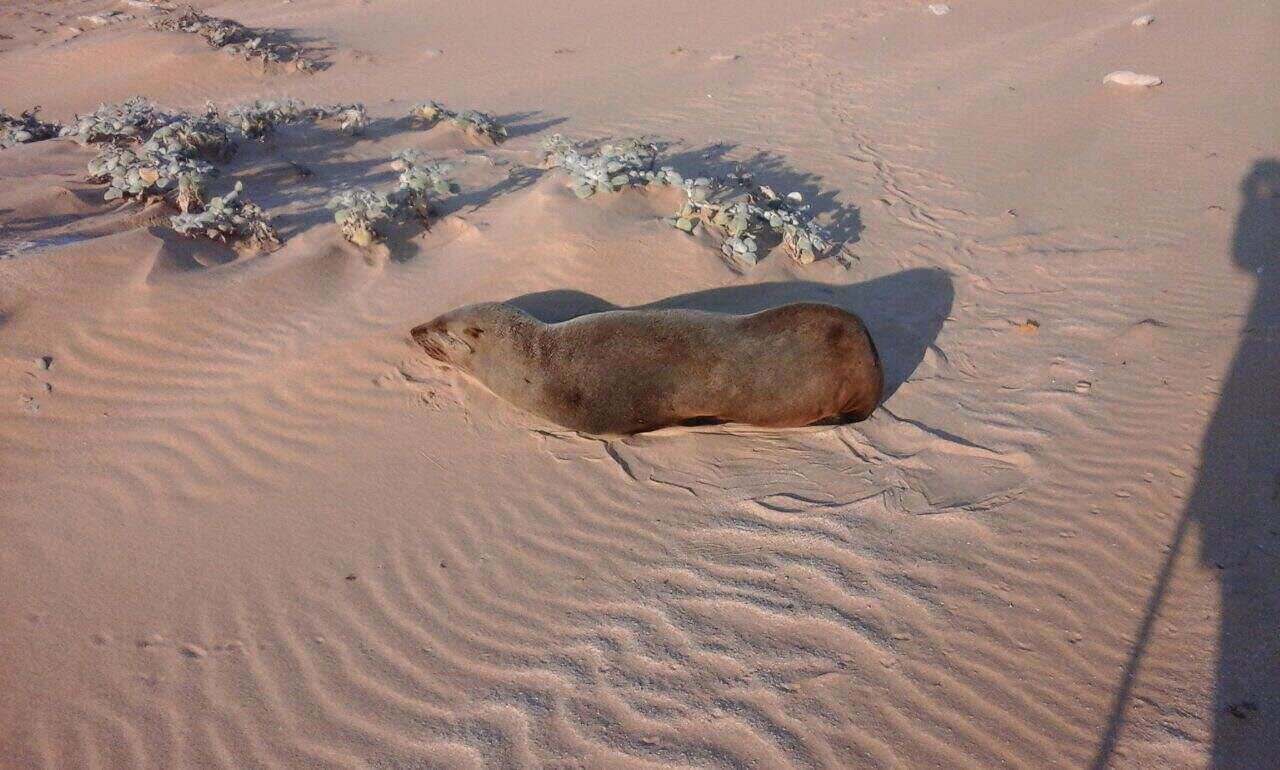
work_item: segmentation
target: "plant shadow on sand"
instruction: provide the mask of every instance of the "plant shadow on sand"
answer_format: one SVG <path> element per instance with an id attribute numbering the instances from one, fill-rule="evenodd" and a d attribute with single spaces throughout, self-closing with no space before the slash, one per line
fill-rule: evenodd
<path id="1" fill-rule="evenodd" d="M 532 120 L 544 114 L 539 111 L 526 111 L 499 115 L 494 118 L 508 129 L 508 140 L 536 134 L 568 121 L 567 117 L 559 116 L 549 117 L 542 120 Z"/>
<path id="2" fill-rule="evenodd" d="M 833 305 L 858 314 L 866 324 L 878 349 L 885 372 L 885 399 L 889 398 L 912 374 L 936 339 L 952 307 L 954 292 L 951 278 L 944 270 L 917 268 L 855 284 L 841 285 L 805 281 L 771 282 L 714 289 L 676 296 L 640 306 L 644 309 L 681 308 L 740 314 L 748 314 L 796 302 L 820 302 Z M 546 323 L 556 323 L 584 315 L 622 308 L 593 295 L 571 290 L 555 290 L 519 296 L 506 301 Z"/>
<path id="3" fill-rule="evenodd" d="M 1280 746 L 1280 576 L 1280 216 L 1280 158 L 1259 160 L 1242 182 L 1243 204 L 1237 218 L 1231 252 L 1236 268 L 1256 277 L 1256 290 L 1230 370 L 1200 448 L 1201 469 L 1154 588 L 1113 701 L 1106 730 L 1092 765 L 1097 770 L 1108 767 L 1122 729 L 1132 690 L 1166 596 L 1173 570 L 1191 524 L 1200 525 L 1200 561 L 1218 573 L 1220 601 L 1212 724 L 1211 768 L 1236 769 L 1275 767 Z"/>

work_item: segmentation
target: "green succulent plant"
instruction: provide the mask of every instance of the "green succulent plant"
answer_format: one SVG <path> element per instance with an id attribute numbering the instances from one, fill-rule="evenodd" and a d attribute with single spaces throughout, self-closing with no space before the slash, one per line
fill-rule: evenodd
<path id="1" fill-rule="evenodd" d="M 269 64 L 292 63 L 299 71 L 312 72 L 318 68 L 318 62 L 306 55 L 306 51 L 300 46 L 275 40 L 274 30 L 249 28 L 233 20 L 210 16 L 189 5 L 182 9 L 172 11 L 149 22 L 152 28 L 161 31 L 195 34 L 205 39 L 209 46 L 246 59 L 260 62 L 264 67 Z"/>
<path id="2" fill-rule="evenodd" d="M 400 172 L 396 186 L 388 194 L 361 187 L 352 188 L 335 195 L 327 204 L 346 239 L 357 246 L 366 247 L 383 238 L 381 225 L 394 220 L 403 220 L 412 214 L 425 224 L 433 213 L 430 203 L 432 196 L 458 192 L 459 186 L 446 178 L 451 166 L 433 161 L 420 150 L 410 149 L 397 154 L 392 161 L 392 168 Z"/>
<path id="3" fill-rule="evenodd" d="M 337 104 L 310 108 L 307 115 L 312 121 L 335 120 L 339 123 L 339 130 L 352 135 L 360 135 L 367 126 L 369 121 L 366 109 L 363 104 L 352 103 L 350 104 Z"/>
<path id="4" fill-rule="evenodd" d="M 180 115 L 171 122 L 156 129 L 142 146 L 146 152 L 156 154 L 169 153 L 183 157 L 196 158 L 211 162 L 224 163 L 231 159 L 236 147 L 227 125 L 218 119 L 216 112 L 210 104 L 208 110 L 203 116 Z"/>
<path id="5" fill-rule="evenodd" d="M 762 256 L 760 238 L 770 230 L 779 235 L 784 253 L 801 264 L 811 263 L 831 247 L 829 236 L 808 214 L 799 192 L 780 197 L 769 187 L 756 185 L 749 173 L 738 172 L 721 179 L 686 176 L 670 165 L 654 169 L 658 148 L 632 138 L 605 143 L 589 151 L 556 134 L 543 141 L 541 148 L 544 166 L 563 170 L 569 177 L 569 186 L 579 198 L 585 198 L 601 192 L 615 192 L 629 188 L 676 187 L 684 193 L 684 198 L 674 215 L 665 219 L 673 227 L 691 234 L 703 229 L 720 237 L 722 254 L 740 267 L 748 268 L 756 264 Z"/>
<path id="6" fill-rule="evenodd" d="M 782 237 L 782 246 L 785 253 L 800 264 L 812 263 L 831 248 L 832 242 L 827 232 L 808 215 L 808 208 L 799 192 L 793 192 L 781 197 L 767 186 L 755 186 L 751 194 L 753 215 Z"/>
<path id="7" fill-rule="evenodd" d="M 278 101 L 257 101 L 232 107 L 224 114 L 228 123 L 247 138 L 261 139 L 273 133 L 277 126 L 325 120 L 338 120 L 340 130 L 354 135 L 360 133 L 368 124 L 367 112 L 362 104 L 339 104 L 308 107 L 304 102 L 291 98 Z"/>
<path id="8" fill-rule="evenodd" d="M 508 138 L 508 129 L 489 114 L 475 110 L 467 110 L 450 118 L 452 123 L 473 137 L 483 140 L 495 145 L 503 143 Z"/>
<path id="9" fill-rule="evenodd" d="M 131 199 L 144 199 L 164 196 L 170 192 L 176 197 L 181 183 L 190 191 L 200 191 L 207 177 L 217 173 L 212 165 L 193 157 L 188 157 L 169 151 L 150 152 L 139 147 L 132 148 L 115 145 L 104 145 L 96 156 L 88 162 L 89 180 L 107 184 L 104 200 Z"/>
<path id="10" fill-rule="evenodd" d="M 93 112 L 84 116 L 76 115 L 72 122 L 62 127 L 58 136 L 71 138 L 81 144 L 139 141 L 157 128 L 172 121 L 175 116 L 157 109 L 155 105 L 143 97 L 137 96 L 116 104 L 102 104 Z"/>
<path id="11" fill-rule="evenodd" d="M 9 114 L 0 107 L 0 150 L 22 144 L 46 140 L 58 136 L 62 127 L 58 124 L 41 121 L 37 117 L 40 107 L 36 106 L 15 116 Z"/>
<path id="12" fill-rule="evenodd" d="M 120 105 L 104 106 L 92 115 L 77 119 L 72 136 L 84 142 L 99 141 L 99 153 L 87 163 L 90 180 L 106 184 L 104 198 L 108 200 L 171 197 L 184 212 L 202 204 L 205 181 L 217 172 L 211 162 L 225 162 L 236 149 L 226 127 L 211 108 L 202 116 L 161 112 L 145 100 L 135 99 Z"/>
<path id="13" fill-rule="evenodd" d="M 414 122 L 429 128 L 444 120 L 448 121 L 474 138 L 496 145 L 503 143 L 508 137 L 508 129 L 487 113 L 471 109 L 456 113 L 435 100 L 414 105 L 411 109 L 409 115 Z"/>
<path id="14" fill-rule="evenodd" d="M 541 148 L 543 166 L 562 168 L 570 177 L 570 188 L 578 197 L 585 198 L 600 192 L 614 192 L 627 187 L 636 187 L 648 185 L 654 176 L 652 169 L 657 153 L 656 146 L 633 139 L 623 139 L 601 145 L 592 152 L 585 152 L 559 134 L 555 134 L 543 141 Z"/>
<path id="15" fill-rule="evenodd" d="M 447 178 L 447 173 L 452 169 L 450 165 L 431 161 L 422 151 L 410 149 L 400 153 L 393 159 L 392 168 L 400 172 L 395 190 L 389 196 L 391 202 L 400 207 L 410 209 L 425 222 L 431 214 L 430 195 L 443 195 L 459 192 L 459 186 Z"/>
<path id="16" fill-rule="evenodd" d="M 356 187 L 335 195 L 326 206 L 334 212 L 334 221 L 340 225 L 343 236 L 352 243 L 364 249 L 383 238 L 378 228 L 379 223 L 389 220 L 395 207 L 386 195 L 361 187 Z"/>
<path id="17" fill-rule="evenodd" d="M 243 183 L 236 182 L 234 189 L 225 195 L 212 198 L 199 212 L 183 213 L 171 217 L 170 222 L 175 231 L 192 237 L 201 236 L 223 242 L 235 241 L 266 249 L 273 249 L 280 244 L 278 235 L 264 211 L 257 205 L 242 199 Z"/>
<path id="18" fill-rule="evenodd" d="M 412 107 L 409 114 L 411 119 L 416 123 L 425 124 L 428 128 L 445 118 L 455 114 L 439 102 L 430 101 L 417 104 Z"/>

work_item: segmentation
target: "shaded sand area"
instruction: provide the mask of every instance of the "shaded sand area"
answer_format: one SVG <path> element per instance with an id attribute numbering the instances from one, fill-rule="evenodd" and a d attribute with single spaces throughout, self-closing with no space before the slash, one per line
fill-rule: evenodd
<path id="1" fill-rule="evenodd" d="M 222 193 L 236 181 L 273 216 L 284 246 L 257 256 L 171 232 L 158 209 L 106 201 L 84 173 L 93 150 L 56 139 L 0 150 L 0 760 L 3 768 L 500 767 L 596 768 L 1269 767 L 1280 744 L 1280 223 L 1280 9 L 1263 0 L 1108 2 L 954 0 L 942 14 L 915 0 L 553 3 L 318 0 L 198 3 L 207 10 L 323 50 L 320 72 L 268 72 L 186 35 L 149 30 L 138 4 L 61 0 L 0 6 L 0 104 L 60 120 L 139 93 L 175 110 L 269 98 L 364 102 L 373 120 L 358 138 L 322 125 L 292 126 L 242 149 L 213 184 Z M 890 396 L 865 424 L 784 431 L 698 426 L 606 442 L 563 431 L 517 411 L 412 347 L 406 331 L 452 306 L 508 299 L 548 321 L 611 306 L 661 305 L 748 312 L 799 299 L 833 302 L 864 316 L 885 358 Z M 681 169 L 720 174 L 740 163 L 780 191 L 800 191 L 841 246 L 831 257 L 802 266 L 775 251 L 749 271 L 733 271 L 712 245 L 660 223 L 671 201 L 636 190 L 577 200 L 560 173 L 536 168 L 534 148 L 553 131 L 581 139 L 643 135 Z M 441 198 L 439 221 L 364 252 L 343 241 L 324 202 L 343 185 L 391 183 L 390 156 L 413 147 L 453 164 L 461 192 Z M 511 129 L 506 144 L 483 147 L 444 125 L 425 131 L 403 119 L 411 104 L 431 99 L 493 113 Z M 1152 89 L 1102 83 L 1115 70 L 1159 76 Z M 98 25 L 79 18 L 112 9 L 133 16 Z"/>

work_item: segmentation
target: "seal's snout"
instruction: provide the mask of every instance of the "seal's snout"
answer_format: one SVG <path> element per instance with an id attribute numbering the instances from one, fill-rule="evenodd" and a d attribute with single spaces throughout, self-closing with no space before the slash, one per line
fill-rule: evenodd
<path id="1" fill-rule="evenodd" d="M 418 326 L 411 330 L 411 336 L 425 351 L 429 356 L 439 361 L 457 364 L 459 358 L 474 352 L 473 347 L 450 332 L 446 323 L 441 318 L 428 323 Z"/>
<path id="2" fill-rule="evenodd" d="M 429 323 L 413 328 L 410 333 L 415 342 L 419 344 L 431 358 L 442 361 L 446 359 L 445 353 L 437 338 L 437 333 L 433 328 L 433 324 Z"/>

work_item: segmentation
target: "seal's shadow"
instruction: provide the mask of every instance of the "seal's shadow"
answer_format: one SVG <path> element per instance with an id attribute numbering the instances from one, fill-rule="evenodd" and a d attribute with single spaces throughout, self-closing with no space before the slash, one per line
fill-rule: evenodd
<path id="1" fill-rule="evenodd" d="M 865 322 L 879 351 L 885 371 L 885 399 L 889 398 L 912 374 L 936 339 L 953 306 L 954 290 L 950 276 L 941 269 L 920 269 L 909 270 L 856 284 L 844 285 L 803 281 L 762 283 L 714 289 L 675 296 L 644 305 L 638 308 L 681 308 L 741 314 L 752 313 L 795 302 L 823 302 L 854 312 Z M 556 323 L 584 315 L 621 308 L 594 295 L 572 290 L 553 290 L 520 296 L 506 301 L 546 323 Z"/>

